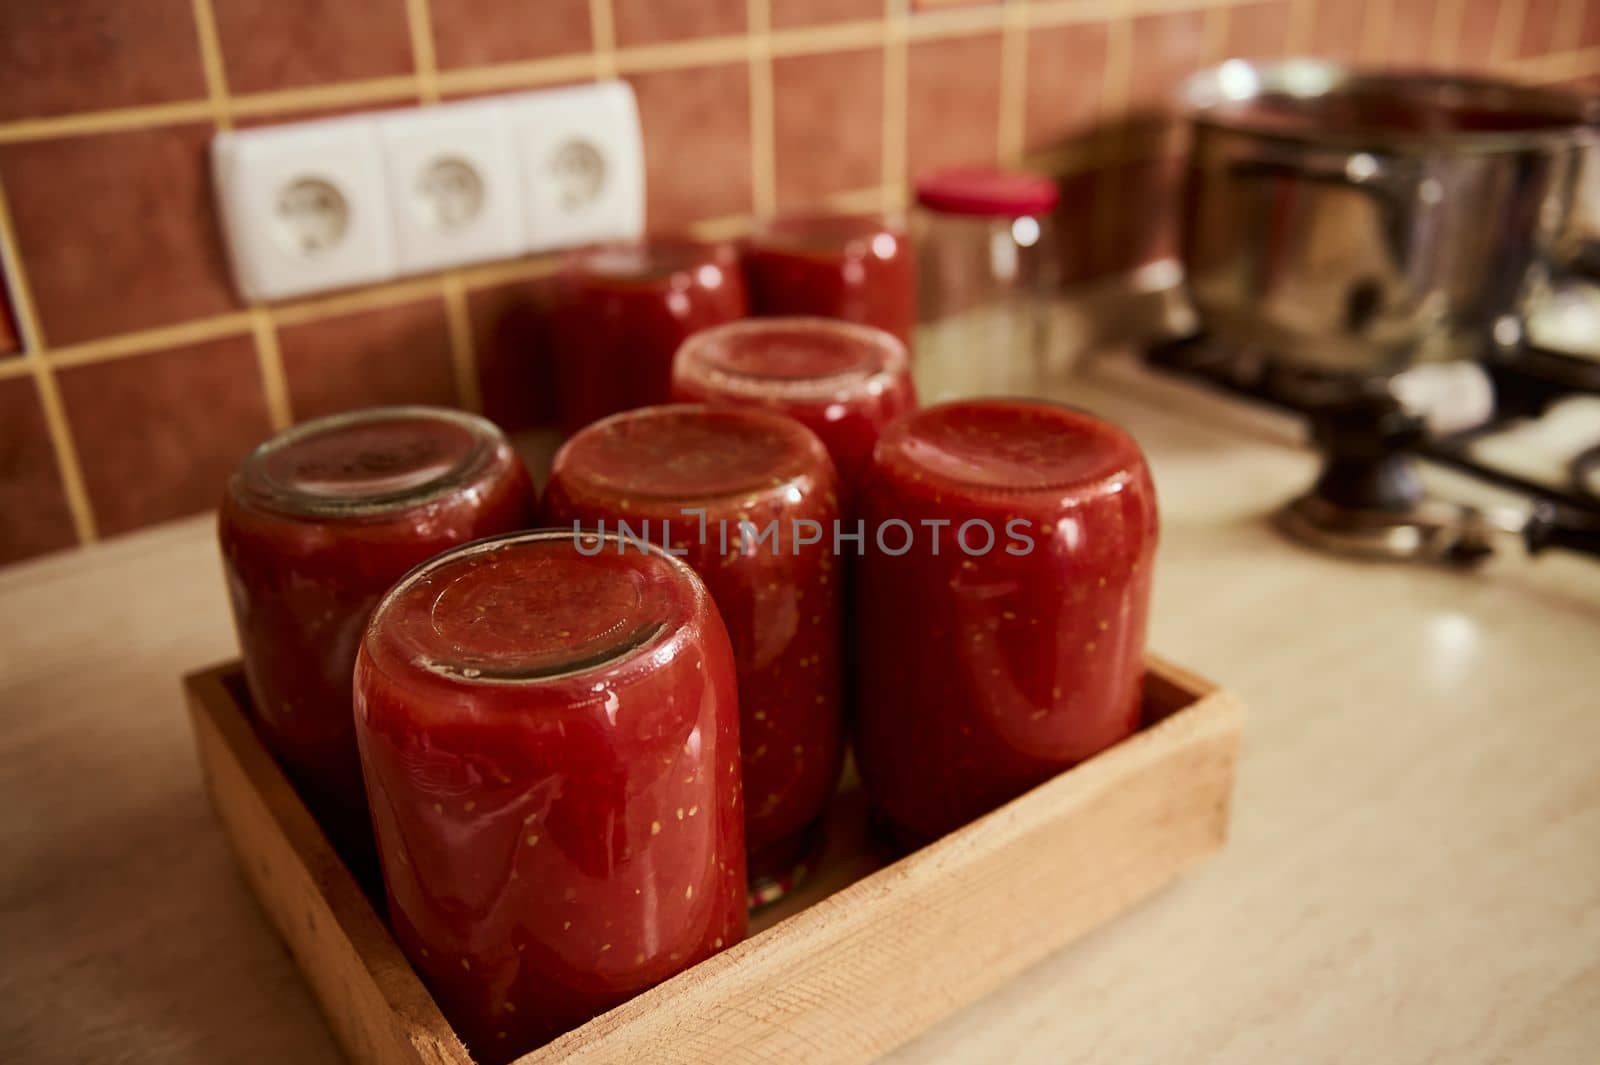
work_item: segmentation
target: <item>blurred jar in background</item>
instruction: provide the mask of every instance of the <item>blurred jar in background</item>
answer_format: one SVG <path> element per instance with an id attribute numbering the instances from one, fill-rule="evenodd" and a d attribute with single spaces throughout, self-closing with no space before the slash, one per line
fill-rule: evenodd
<path id="1" fill-rule="evenodd" d="M 227 486 L 218 517 L 220 545 L 257 728 L 295 782 L 331 839 L 357 868 L 371 857 L 371 835 L 352 716 L 352 673 L 362 633 L 379 598 L 410 569 L 447 549 L 487 536 L 528 528 L 535 518 L 536 494 L 528 473 L 502 433 L 489 421 L 463 412 L 429 407 L 375 408 L 311 421 L 273 437 L 245 459 Z"/>
<path id="2" fill-rule="evenodd" d="M 899 414 L 915 409 L 917 401 L 905 345 L 884 330 L 816 317 L 784 317 L 746 320 L 700 332 L 684 343 L 674 361 L 673 399 L 722 406 L 758 406 L 778 411 L 800 421 L 823 442 L 838 472 L 844 497 L 848 500 L 883 428 Z"/>
<path id="3" fill-rule="evenodd" d="M 641 243 L 606 244 L 578 250 L 567 258 L 554 286 L 551 331 L 559 421 L 569 434 L 609 414 L 668 401 L 672 360 L 680 343 L 695 331 L 746 316 L 747 304 L 736 250 L 729 244 L 658 240 Z"/>
<path id="4" fill-rule="evenodd" d="M 1065 369 L 1066 353 L 1054 311 L 1060 284 L 1057 237 L 1051 215 L 1060 195 L 1055 182 L 1041 176 L 982 169 L 939 171 L 918 180 L 914 228 L 918 251 L 921 322 L 915 339 L 925 403 L 972 396 L 1031 394 Z M 937 381 L 937 392 L 926 385 Z"/>
<path id="5" fill-rule="evenodd" d="M 909 345 L 916 320 L 916 273 L 911 243 L 902 223 L 884 215 L 818 215 L 781 218 L 759 225 L 743 246 L 743 265 L 750 296 L 751 313 L 758 316 L 817 316 L 840 319 L 885 330 Z"/>

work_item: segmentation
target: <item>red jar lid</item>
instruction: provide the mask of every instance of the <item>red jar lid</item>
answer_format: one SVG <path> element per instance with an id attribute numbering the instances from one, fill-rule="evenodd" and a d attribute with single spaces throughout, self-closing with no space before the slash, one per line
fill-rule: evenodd
<path id="1" fill-rule="evenodd" d="M 945 213 L 978 216 L 1015 217 L 1048 213 L 1059 201 L 1059 189 L 1053 180 L 1038 175 L 979 168 L 937 171 L 919 178 L 916 183 L 917 200 L 922 206 Z"/>

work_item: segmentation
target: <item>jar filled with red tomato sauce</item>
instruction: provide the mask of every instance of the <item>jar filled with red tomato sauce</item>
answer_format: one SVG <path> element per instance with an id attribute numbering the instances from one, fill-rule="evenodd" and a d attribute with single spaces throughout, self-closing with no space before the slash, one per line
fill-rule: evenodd
<path id="1" fill-rule="evenodd" d="M 560 423 L 569 433 L 610 414 L 668 401 L 673 354 L 686 337 L 699 330 L 746 316 L 746 292 L 736 252 L 731 245 L 680 240 L 657 240 L 648 242 L 604 244 L 578 250 L 567 257 L 551 291 L 550 336 Z"/>
<path id="2" fill-rule="evenodd" d="M 393 406 L 308 421 L 268 441 L 247 457 L 228 483 L 219 513 L 219 539 L 257 727 L 331 837 L 353 863 L 370 854 L 370 833 L 352 722 L 351 675 L 362 632 L 379 597 L 412 567 L 453 546 L 532 525 L 536 510 L 535 489 L 521 461 L 493 423 L 461 411 Z"/>
<path id="3" fill-rule="evenodd" d="M 506 1062 L 740 940 L 748 927 L 737 697 L 729 638 L 701 581 L 678 558 L 610 538 L 561 530 L 519 534 L 468 545 L 419 567 L 382 599 L 365 634 L 355 671 L 356 726 L 393 929 L 403 949 L 478 1062 Z"/>
<path id="4" fill-rule="evenodd" d="M 752 314 L 760 316 L 818 316 L 835 318 L 883 329 L 909 346 L 916 321 L 916 273 L 911 244 L 903 223 L 885 215 L 819 215 L 780 218 L 760 225 L 743 245 L 742 258 Z"/>
<path id="5" fill-rule="evenodd" d="M 670 405 L 614 416 L 572 437 L 555 456 L 544 510 L 548 524 L 619 530 L 678 551 L 707 584 L 731 636 L 738 673 L 748 849 L 753 904 L 774 900 L 803 877 L 819 843 L 822 813 L 837 784 L 841 763 L 841 592 L 831 539 L 837 511 L 835 476 L 827 453 L 815 436 L 794 420 L 763 410 Z"/>
<path id="6" fill-rule="evenodd" d="M 776 410 L 798 420 L 819 437 L 828 450 L 848 497 L 870 457 L 878 437 L 889 421 L 917 407 L 917 399 L 904 343 L 884 330 L 816 317 L 784 317 L 746 320 L 705 330 L 687 339 L 674 361 L 672 389 L 674 400 L 722 406 L 758 406 Z"/>
<path id="7" fill-rule="evenodd" d="M 856 748 L 862 779 L 875 805 L 906 843 L 945 834 L 1133 733 L 1140 723 L 1142 659 L 1158 521 L 1153 485 L 1141 450 L 1123 430 L 1089 414 L 1039 401 L 977 400 L 933 406 L 892 425 L 880 440 L 860 494 L 867 535 L 854 583 L 857 612 Z"/>

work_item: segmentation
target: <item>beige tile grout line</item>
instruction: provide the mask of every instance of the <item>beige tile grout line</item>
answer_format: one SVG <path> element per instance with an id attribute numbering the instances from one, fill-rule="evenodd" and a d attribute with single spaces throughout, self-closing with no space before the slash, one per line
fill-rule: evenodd
<path id="1" fill-rule="evenodd" d="M 590 0 L 592 59 L 596 77 L 606 79 L 616 77 L 618 70 L 615 55 L 615 27 L 612 0 Z"/>
<path id="2" fill-rule="evenodd" d="M 440 97 L 435 49 L 432 31 L 429 0 L 406 0 L 406 11 L 413 58 L 414 75 L 418 97 L 424 103 L 437 103 Z"/>
<path id="3" fill-rule="evenodd" d="M 749 35 L 748 53 L 752 196 L 753 213 L 758 217 L 768 217 L 776 211 L 775 108 L 774 73 L 770 34 L 771 0 L 747 0 L 747 31 Z"/>
<path id="4" fill-rule="evenodd" d="M 97 540 L 96 524 L 75 445 L 52 369 L 45 357 L 45 344 L 31 290 L 24 273 L 6 195 L 0 186 L 0 263 L 9 282 L 12 311 L 24 349 L 20 356 L 31 369 L 75 532 L 81 545 Z"/>
<path id="5" fill-rule="evenodd" d="M 264 394 L 271 425 L 275 432 L 288 428 L 294 421 L 286 374 L 283 366 L 276 326 L 268 310 L 263 307 L 254 307 L 248 313 L 252 336 L 263 383 Z"/>
<path id="6" fill-rule="evenodd" d="M 455 380 L 459 400 L 465 409 L 480 413 L 483 408 L 482 390 L 478 379 L 477 360 L 465 287 L 461 275 L 455 271 L 450 271 L 442 278 L 442 294 L 444 299 Z"/>
<path id="7" fill-rule="evenodd" d="M 443 304 L 457 401 L 466 409 L 476 412 L 482 411 L 482 391 L 478 379 L 476 354 L 464 284 L 459 270 L 452 269 L 442 272 L 436 279 L 436 291 Z M 425 104 L 437 103 L 441 97 L 429 0 L 407 0 L 406 6 L 419 99 Z"/>
<path id="8" fill-rule="evenodd" d="M 213 119 L 218 129 L 230 129 L 233 125 L 222 54 L 211 0 L 192 0 L 192 12 L 209 99 L 213 112 Z"/>
<path id="9" fill-rule="evenodd" d="M 884 86 L 882 156 L 883 210 L 891 211 L 900 209 L 905 204 L 908 166 L 907 147 L 909 59 L 908 50 L 909 0 L 886 0 L 884 44 Z"/>
<path id="10" fill-rule="evenodd" d="M 293 421 L 289 390 L 274 323 L 269 310 L 261 306 L 246 308 L 242 316 L 249 330 L 270 424 L 275 432 L 287 428 Z M 218 130 L 230 129 L 234 110 L 228 88 L 225 62 L 216 28 L 212 0 L 192 0 L 192 7 L 201 59 L 214 112 L 213 118 Z"/>
<path id="11" fill-rule="evenodd" d="M 1026 0 L 1006 0 L 1001 33 L 1001 73 L 999 125 L 998 134 L 999 159 L 1003 167 L 1013 168 L 1020 165 L 1025 151 L 1027 65 L 1028 57 L 1028 5 Z"/>

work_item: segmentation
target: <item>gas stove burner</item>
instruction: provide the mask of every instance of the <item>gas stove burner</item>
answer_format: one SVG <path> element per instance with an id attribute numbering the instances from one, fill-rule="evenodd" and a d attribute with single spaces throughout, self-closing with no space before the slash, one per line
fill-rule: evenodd
<path id="1" fill-rule="evenodd" d="M 1518 535 L 1522 523 L 1513 516 L 1501 516 L 1476 508 L 1430 500 L 1402 510 L 1347 508 L 1312 492 L 1291 501 L 1275 514 L 1275 525 L 1292 539 L 1316 549 L 1350 556 L 1378 560 L 1439 562 L 1455 565 L 1473 565 L 1490 557 L 1507 535 Z"/>
<path id="2" fill-rule="evenodd" d="M 1514 515 L 1493 515 L 1487 510 L 1427 499 L 1412 450 L 1425 438 L 1423 419 L 1402 409 L 1393 398 L 1380 392 L 1347 396 L 1319 407 L 1312 416 L 1313 435 L 1324 454 L 1324 466 L 1310 491 L 1287 504 L 1276 515 L 1276 525 L 1291 538 L 1321 550 L 1370 559 L 1433 561 L 1469 566 L 1494 554 L 1495 541 L 1507 533 L 1516 534 L 1524 523 Z"/>
<path id="3" fill-rule="evenodd" d="M 1292 539 L 1321 550 L 1362 558 L 1469 565 L 1482 561 L 1510 542 L 1519 541 L 1531 555 L 1553 547 L 1600 555 L 1600 504 L 1593 492 L 1600 446 L 1576 454 L 1560 484 L 1531 478 L 1474 457 L 1474 442 L 1544 419 L 1564 397 L 1600 394 L 1600 364 L 1579 362 L 1563 355 L 1526 349 L 1513 361 L 1424 367 L 1428 377 L 1357 380 L 1288 370 L 1264 351 L 1231 349 L 1203 333 L 1158 344 L 1147 355 L 1150 364 L 1307 417 L 1324 464 L 1312 488 L 1277 511 L 1274 524 Z M 1427 498 L 1418 467 L 1426 460 L 1527 497 L 1529 506 L 1480 508 Z"/>

